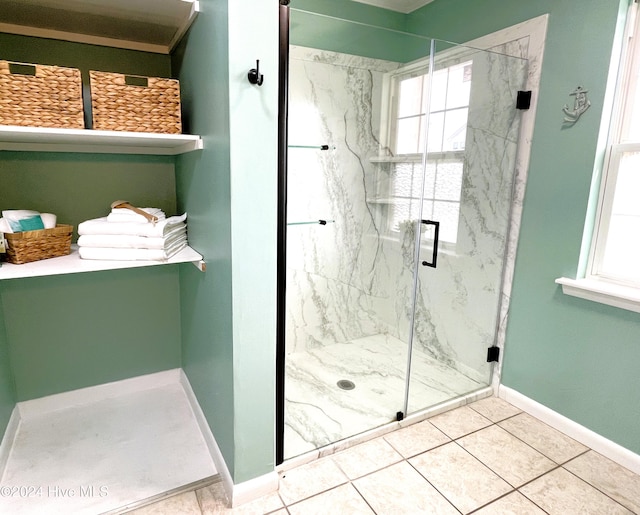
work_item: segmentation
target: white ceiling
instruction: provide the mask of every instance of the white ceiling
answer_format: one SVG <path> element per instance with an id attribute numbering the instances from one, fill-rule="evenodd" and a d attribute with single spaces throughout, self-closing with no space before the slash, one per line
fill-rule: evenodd
<path id="1" fill-rule="evenodd" d="M 434 0 L 354 0 L 354 1 L 371 5 L 403 13 L 409 13 L 433 1 Z"/>

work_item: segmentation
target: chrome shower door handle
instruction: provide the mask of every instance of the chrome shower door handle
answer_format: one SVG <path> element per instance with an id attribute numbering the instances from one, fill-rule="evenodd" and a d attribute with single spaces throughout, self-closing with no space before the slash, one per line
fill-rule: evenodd
<path id="1" fill-rule="evenodd" d="M 422 265 L 431 267 L 436 268 L 437 264 L 438 245 L 439 239 L 439 222 L 437 221 L 425 220 L 421 220 L 421 223 L 427 225 L 434 225 L 434 237 L 433 250 L 431 262 L 426 261 L 422 261 Z"/>

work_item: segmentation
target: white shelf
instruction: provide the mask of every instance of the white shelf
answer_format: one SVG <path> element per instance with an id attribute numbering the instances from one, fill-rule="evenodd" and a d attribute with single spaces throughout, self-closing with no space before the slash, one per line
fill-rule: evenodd
<path id="1" fill-rule="evenodd" d="M 203 257 L 193 249 L 189 247 L 184 249 L 167 261 L 109 261 L 80 259 L 76 245 L 72 245 L 72 251 L 70 255 L 17 265 L 4 262 L 0 268 L 0 280 L 71 274 L 133 268 L 185 263 L 191 262 L 199 268 L 204 271 Z"/>
<path id="2" fill-rule="evenodd" d="M 141 154 L 152 155 L 177 155 L 204 148 L 201 136 L 194 135 L 105 131 L 82 129 L 62 129 L 10 126 L 0 126 L 0 150 L 62 152 L 99 153 Z"/>
<path id="3" fill-rule="evenodd" d="M 167 54 L 171 52 L 194 21 L 199 10 L 199 2 L 195 0 L 19 0 L 5 3 L 0 10 L 0 32 L 39 37 L 150 52 Z"/>

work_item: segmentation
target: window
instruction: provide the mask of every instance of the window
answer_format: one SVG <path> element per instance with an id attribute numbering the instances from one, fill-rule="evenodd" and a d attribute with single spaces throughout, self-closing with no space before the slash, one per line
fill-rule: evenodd
<path id="1" fill-rule="evenodd" d="M 640 31 L 637 25 L 634 29 L 635 10 L 630 14 L 627 43 L 621 69 L 622 71 L 616 93 L 615 105 L 605 166 L 601 186 L 598 212 L 592 246 L 589 270 L 587 275 L 608 281 L 640 287 L 640 203 L 638 199 L 640 195 L 640 77 Z"/>
<path id="2" fill-rule="evenodd" d="M 395 76 L 396 100 L 392 125 L 391 147 L 396 158 L 406 158 L 404 162 L 393 164 L 390 185 L 390 195 L 395 201 L 392 207 L 390 226 L 392 231 L 399 231 L 403 223 L 417 219 L 421 200 L 422 204 L 422 218 L 440 220 L 440 241 L 454 245 L 457 239 L 463 172 L 464 156 L 472 70 L 472 63 L 468 61 L 434 71 L 431 80 L 425 70 Z M 422 181 L 422 155 L 427 135 L 427 163 L 423 192 L 419 191 Z"/>
<path id="3" fill-rule="evenodd" d="M 586 269 L 578 279 L 560 278 L 555 281 L 563 286 L 563 293 L 633 311 L 640 312 L 640 204 L 638 200 L 640 192 L 640 25 L 637 21 L 637 3 L 633 3 L 629 11 L 618 80 L 616 86 L 614 105 L 604 166 L 600 184 L 597 210 Z"/>

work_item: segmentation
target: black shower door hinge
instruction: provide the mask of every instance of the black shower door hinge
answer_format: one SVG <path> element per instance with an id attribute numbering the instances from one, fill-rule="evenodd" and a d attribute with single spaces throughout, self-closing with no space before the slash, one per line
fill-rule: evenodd
<path id="1" fill-rule="evenodd" d="M 521 90 L 517 92 L 516 108 L 520 110 L 529 110 L 531 103 L 532 91 L 523 91 Z"/>
<path id="2" fill-rule="evenodd" d="M 493 346 L 488 348 L 487 357 L 487 362 L 498 362 L 499 360 L 500 349 L 496 346 Z"/>

